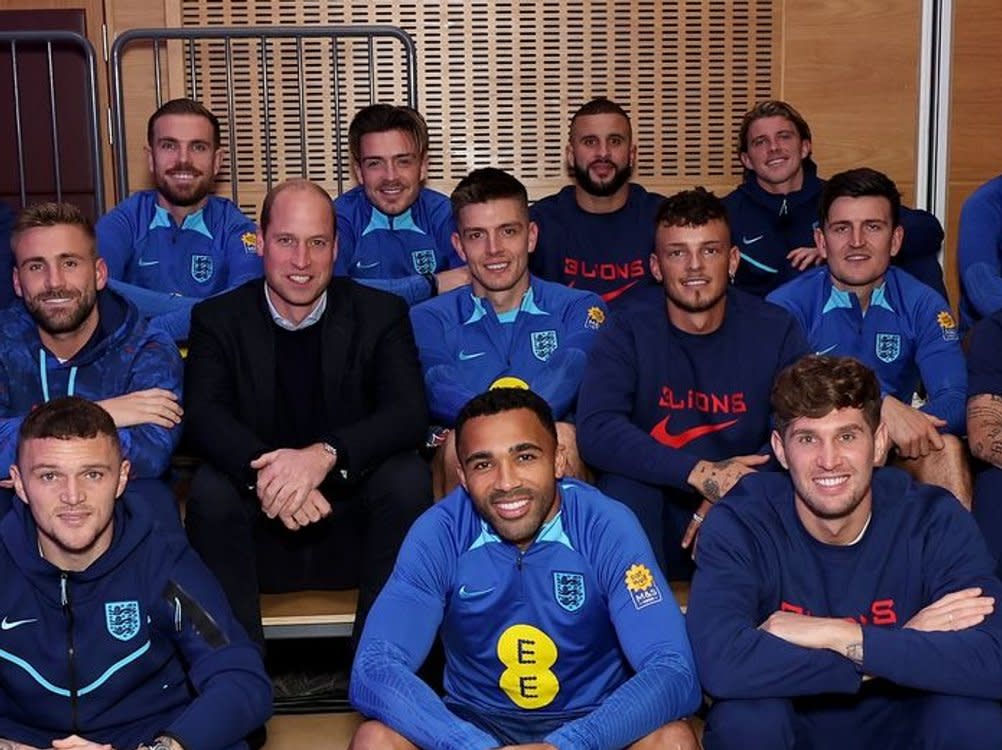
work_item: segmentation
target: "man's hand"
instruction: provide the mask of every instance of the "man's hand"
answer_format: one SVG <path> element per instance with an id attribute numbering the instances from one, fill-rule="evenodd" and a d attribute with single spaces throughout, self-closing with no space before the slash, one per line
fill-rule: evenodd
<path id="1" fill-rule="evenodd" d="M 166 428 L 172 428 L 180 424 L 184 412 L 176 395 L 171 391 L 160 388 L 151 388 L 96 402 L 111 415 L 116 427 L 123 428 L 146 424 L 152 424 Z"/>
<path id="2" fill-rule="evenodd" d="M 696 550 L 695 543 L 697 536 L 706 517 L 714 505 L 705 498 L 694 513 L 682 538 L 681 547 L 684 549 L 692 545 L 692 551 L 691 553 L 694 559 Z"/>
<path id="3" fill-rule="evenodd" d="M 0 738 L 0 750 L 42 750 L 39 748 L 22 743 L 16 742 L 12 740 Z"/>
<path id="4" fill-rule="evenodd" d="M 112 745 L 93 742 L 77 735 L 72 735 L 62 739 L 54 739 L 52 745 L 55 750 L 113 750 Z"/>
<path id="5" fill-rule="evenodd" d="M 332 509 L 324 496 L 317 490 L 311 490 L 306 496 L 305 500 L 295 512 L 288 512 L 288 506 L 279 513 L 278 517 L 288 529 L 295 531 L 330 515 Z"/>
<path id="6" fill-rule="evenodd" d="M 995 601 L 993 597 L 983 595 L 982 588 L 972 587 L 948 594 L 919 611 L 903 627 L 926 632 L 949 631 L 963 630 L 978 625 L 994 611 Z"/>
<path id="7" fill-rule="evenodd" d="M 824 258 L 819 249 L 813 246 L 807 246 L 794 249 L 788 253 L 787 258 L 792 266 L 801 271 L 820 264 L 824 262 Z"/>
<path id="8" fill-rule="evenodd" d="M 758 628 L 795 645 L 813 649 L 828 649 L 849 659 L 858 665 L 863 661 L 863 642 L 861 625 L 845 619 L 816 617 L 781 611 L 776 611 Z"/>
<path id="9" fill-rule="evenodd" d="M 251 462 L 250 466 L 257 471 L 256 492 L 265 513 L 269 518 L 275 518 L 284 512 L 287 517 L 293 518 L 305 502 L 309 493 L 319 487 L 336 463 L 335 457 L 325 450 L 320 442 L 301 449 L 280 449 L 263 454 Z"/>
<path id="10" fill-rule="evenodd" d="M 467 265 L 440 272 L 434 275 L 436 276 L 438 293 L 442 294 L 470 283 L 470 275 Z"/>
<path id="11" fill-rule="evenodd" d="M 699 494 L 712 503 L 716 502 L 729 492 L 738 481 L 744 476 L 755 471 L 755 467 L 766 463 L 769 459 L 769 455 L 750 454 L 714 462 L 703 460 L 699 461 L 688 476 L 687 481 Z"/>
<path id="12" fill-rule="evenodd" d="M 946 426 L 946 422 L 937 417 L 918 410 L 889 395 L 884 397 L 881 409 L 881 420 L 886 426 L 890 440 L 904 458 L 915 458 L 924 457 L 934 450 L 942 450 L 944 442 L 937 428 Z"/>

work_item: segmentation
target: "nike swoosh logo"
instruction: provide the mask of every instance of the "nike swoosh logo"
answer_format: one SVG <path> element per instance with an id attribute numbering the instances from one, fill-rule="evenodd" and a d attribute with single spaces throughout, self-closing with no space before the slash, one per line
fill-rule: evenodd
<path id="1" fill-rule="evenodd" d="M 466 361 L 474 359 L 485 356 L 486 352 L 481 352 L 467 353 L 461 350 L 458 356 L 461 361 Z"/>
<path id="2" fill-rule="evenodd" d="M 721 431 L 737 423 L 738 419 L 733 419 L 722 423 L 693 426 L 676 435 L 670 434 L 667 429 L 670 414 L 653 427 L 650 432 L 651 436 L 664 445 L 677 449 L 681 449 L 690 442 L 706 435 Z"/>
<path id="3" fill-rule="evenodd" d="M 458 591 L 459 597 L 462 599 L 470 599 L 482 597 L 492 592 L 495 587 L 491 587 L 483 590 L 468 590 L 465 584 L 463 584 Z"/>
<path id="4" fill-rule="evenodd" d="M 761 234 L 752 238 L 748 238 L 743 235 L 742 238 L 742 243 L 746 245 L 750 245 L 755 243 L 761 240 L 764 236 L 764 234 Z"/>
<path id="5" fill-rule="evenodd" d="M 158 265 L 160 261 L 158 260 L 147 260 L 140 258 L 137 264 L 141 267 L 147 267 L 151 266 Z"/>
<path id="6" fill-rule="evenodd" d="M 611 302 L 626 292 L 638 283 L 640 279 L 637 279 L 623 286 L 600 295 L 605 302 Z"/>
<path id="7" fill-rule="evenodd" d="M 9 621 L 6 616 L 0 622 L 0 630 L 7 631 L 26 624 L 37 622 L 37 618 L 25 619 L 21 620 Z"/>
<path id="8" fill-rule="evenodd" d="M 836 344 L 819 351 L 815 352 L 816 355 L 824 355 L 834 350 L 838 345 Z"/>
<path id="9" fill-rule="evenodd" d="M 356 268 L 362 270 L 366 270 L 374 268 L 380 265 L 380 261 L 377 261 L 369 263 L 363 263 L 361 260 L 356 262 Z"/>

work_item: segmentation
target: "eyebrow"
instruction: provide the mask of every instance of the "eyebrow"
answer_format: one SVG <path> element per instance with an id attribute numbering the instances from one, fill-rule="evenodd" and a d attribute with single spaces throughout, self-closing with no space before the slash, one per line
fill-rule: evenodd
<path id="1" fill-rule="evenodd" d="M 835 433 L 839 433 L 850 432 L 859 433 L 863 432 L 863 428 L 860 424 L 851 423 L 837 427 L 832 431 Z M 818 431 L 807 428 L 796 428 L 791 431 L 791 437 L 795 437 L 801 435 L 816 435 Z"/>

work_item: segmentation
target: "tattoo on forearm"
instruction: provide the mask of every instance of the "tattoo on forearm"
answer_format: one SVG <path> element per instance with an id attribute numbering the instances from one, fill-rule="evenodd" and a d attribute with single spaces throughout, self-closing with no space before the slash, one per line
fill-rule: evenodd
<path id="1" fill-rule="evenodd" d="M 862 663 L 863 659 L 863 642 L 854 642 L 856 643 L 851 643 L 846 646 L 845 656 L 859 667 Z"/>
<path id="2" fill-rule="evenodd" d="M 702 484 L 702 495 L 712 503 L 716 503 L 721 497 L 720 487 L 717 481 L 712 478 L 707 478 Z"/>
<path id="3" fill-rule="evenodd" d="M 971 450 L 974 455 L 993 464 L 1002 466 L 1002 410 L 997 403 L 1002 401 L 1002 397 L 992 394 L 990 398 L 993 403 L 987 405 L 982 398 L 981 403 L 972 403 L 968 405 L 967 414 Z"/>

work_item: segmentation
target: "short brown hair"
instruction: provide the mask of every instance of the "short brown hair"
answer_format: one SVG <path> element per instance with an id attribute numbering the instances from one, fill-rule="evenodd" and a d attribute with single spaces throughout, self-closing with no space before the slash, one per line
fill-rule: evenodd
<path id="1" fill-rule="evenodd" d="M 600 96 L 594 98 L 583 105 L 573 114 L 570 120 L 569 131 L 569 136 L 573 137 L 574 125 L 578 118 L 582 117 L 606 114 L 614 114 L 622 117 L 627 121 L 629 135 L 632 139 L 632 124 L 629 116 L 625 109 L 615 102 L 605 97 Z"/>
<path id="2" fill-rule="evenodd" d="M 796 128 L 801 139 L 808 141 L 812 140 L 810 129 L 805 119 L 792 105 L 780 100 L 767 100 L 758 103 L 744 115 L 740 126 L 738 144 L 738 153 L 748 153 L 748 133 L 752 124 L 759 119 L 771 117 L 782 117 L 793 123 Z"/>
<path id="3" fill-rule="evenodd" d="M 149 118 L 147 129 L 147 140 L 150 147 L 154 146 L 154 131 L 156 121 L 165 115 L 191 115 L 203 117 L 209 121 L 213 130 L 213 144 L 215 148 L 219 148 L 221 144 L 221 129 L 219 120 L 212 112 L 199 102 L 185 98 L 180 98 L 168 101 L 159 107 Z"/>
<path id="4" fill-rule="evenodd" d="M 21 234 L 33 228 L 67 225 L 79 227 L 90 240 L 93 249 L 95 241 L 95 231 L 92 221 L 76 206 L 69 203 L 45 202 L 31 205 L 22 211 L 15 222 L 11 235 L 11 248 L 16 251 L 16 247 Z"/>
<path id="5" fill-rule="evenodd" d="M 868 425 L 875 431 L 880 422 L 882 396 L 879 382 L 874 372 L 862 363 L 851 357 L 837 357 L 808 354 L 779 373 L 772 388 L 771 397 L 775 428 L 782 435 L 790 424 L 799 417 L 820 418 L 835 410 L 850 408 L 860 409 Z"/>
<path id="6" fill-rule="evenodd" d="M 365 135 L 396 130 L 402 131 L 412 137 L 418 152 L 418 156 L 422 158 L 428 153 L 429 140 L 426 122 L 418 111 L 408 106 L 397 106 L 386 104 L 372 104 L 360 110 L 350 122 L 348 136 L 350 153 L 357 165 L 361 163 L 361 140 Z"/>
<path id="7" fill-rule="evenodd" d="M 458 223 L 461 210 L 469 205 L 509 198 L 519 200 L 528 215 L 528 196 L 526 188 L 517 178 L 498 168 L 488 167 L 471 171 L 467 176 L 463 178 L 453 191 L 450 197 L 454 219 Z"/>
<path id="8" fill-rule="evenodd" d="M 337 229 L 336 212 L 330 195 L 324 188 L 316 183 L 304 178 L 293 178 L 274 185 L 268 192 L 263 201 L 260 213 L 259 227 L 262 234 L 266 233 L 271 217 L 274 202 L 278 195 L 288 189 L 309 190 L 326 199 L 330 207 L 333 226 L 335 237 Z"/>
<path id="9" fill-rule="evenodd" d="M 713 221 L 722 221 L 729 227 L 726 209 L 721 199 L 711 192 L 700 186 L 693 189 L 679 192 L 663 200 L 656 215 L 655 226 L 659 227 L 663 225 L 681 227 L 701 227 Z"/>
<path id="10" fill-rule="evenodd" d="M 92 439 L 99 436 L 106 436 L 111 440 L 120 456 L 122 452 L 120 439 L 114 421 L 108 412 L 96 403 L 77 396 L 68 396 L 55 399 L 46 403 L 29 413 L 19 428 L 17 446 L 18 460 L 23 446 L 27 441 L 34 439 L 56 439 L 60 440 L 83 439 Z"/>

